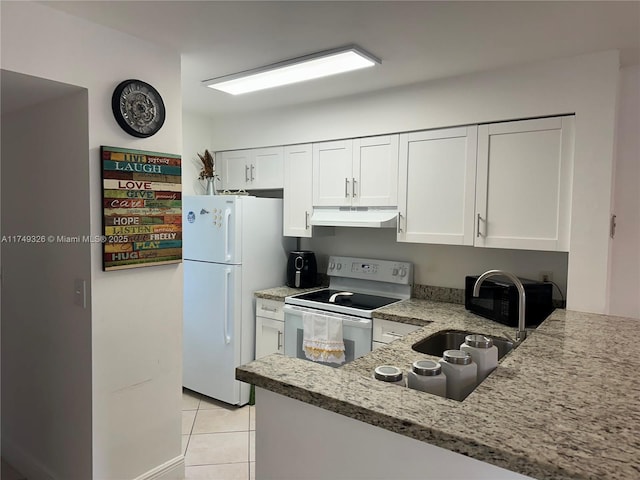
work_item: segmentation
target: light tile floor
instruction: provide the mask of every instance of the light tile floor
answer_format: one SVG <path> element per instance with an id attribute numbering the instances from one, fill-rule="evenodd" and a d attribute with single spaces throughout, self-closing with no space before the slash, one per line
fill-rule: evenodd
<path id="1" fill-rule="evenodd" d="M 185 479 L 232 480 L 255 480 L 255 410 L 254 406 L 233 407 L 188 390 L 184 388 L 182 403 L 182 444 L 185 457 Z"/>

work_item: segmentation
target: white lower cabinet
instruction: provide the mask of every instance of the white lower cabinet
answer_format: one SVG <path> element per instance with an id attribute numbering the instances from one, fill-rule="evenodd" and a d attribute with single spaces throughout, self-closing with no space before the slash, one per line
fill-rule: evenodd
<path id="1" fill-rule="evenodd" d="M 372 335 L 373 339 L 373 350 L 387 344 L 417 330 L 422 327 L 415 325 L 390 321 L 382 319 L 374 318 L 373 321 L 373 331 Z"/>
<path id="2" fill-rule="evenodd" d="M 255 358 L 257 359 L 273 353 L 284 353 L 284 302 L 275 300 L 257 298 L 256 301 L 256 347 Z"/>

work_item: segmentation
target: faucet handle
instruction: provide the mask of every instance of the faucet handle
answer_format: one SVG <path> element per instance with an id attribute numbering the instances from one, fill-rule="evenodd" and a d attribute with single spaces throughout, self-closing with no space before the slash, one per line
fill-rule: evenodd
<path id="1" fill-rule="evenodd" d="M 524 330 L 517 330 L 516 333 L 516 339 L 517 343 L 520 343 L 526 339 L 527 333 L 526 329 L 522 329 Z"/>
<path id="2" fill-rule="evenodd" d="M 508 340 L 517 345 L 518 344 L 525 340 L 527 333 L 525 329 L 524 331 L 516 330 L 515 340 L 509 333 L 505 332 L 501 332 Z"/>

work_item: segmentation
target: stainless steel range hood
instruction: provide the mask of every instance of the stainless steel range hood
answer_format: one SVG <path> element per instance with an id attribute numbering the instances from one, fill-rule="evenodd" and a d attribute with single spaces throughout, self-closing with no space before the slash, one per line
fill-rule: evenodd
<path id="1" fill-rule="evenodd" d="M 310 221 L 311 226 L 331 226 L 354 227 L 381 228 L 395 228 L 397 224 L 398 211 L 396 207 L 380 207 L 376 208 L 370 207 L 316 207 L 313 211 Z"/>

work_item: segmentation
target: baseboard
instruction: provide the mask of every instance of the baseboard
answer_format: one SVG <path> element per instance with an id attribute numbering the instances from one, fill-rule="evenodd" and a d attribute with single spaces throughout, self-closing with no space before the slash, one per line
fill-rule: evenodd
<path id="1" fill-rule="evenodd" d="M 152 469 L 132 480 L 183 480 L 185 475 L 184 455 L 180 455 L 179 456 Z"/>
<path id="2" fill-rule="evenodd" d="M 30 480 L 65 480 L 58 477 L 39 461 L 29 453 L 13 442 L 5 435 L 2 436 L 1 455 L 5 460 L 25 477 Z M 185 472 L 184 456 L 180 455 L 152 469 L 132 480 L 184 480 Z"/>
<path id="3" fill-rule="evenodd" d="M 8 436 L 2 435 L 2 457 L 13 467 L 25 477 L 31 480 L 60 480 L 45 466 L 37 459 L 18 445 L 13 442 Z"/>

